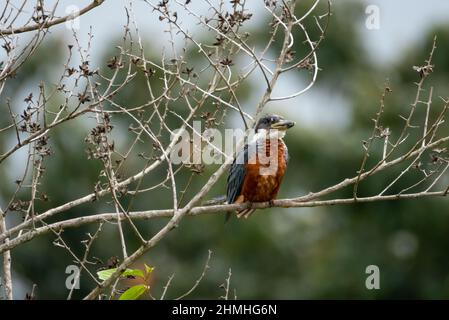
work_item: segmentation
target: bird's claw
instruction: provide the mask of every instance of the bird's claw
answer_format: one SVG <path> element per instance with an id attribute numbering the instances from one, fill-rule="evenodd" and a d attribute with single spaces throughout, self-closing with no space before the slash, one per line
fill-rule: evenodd
<path id="1" fill-rule="evenodd" d="M 237 218 L 242 218 L 242 217 L 246 219 L 254 212 L 254 208 L 253 210 L 254 204 L 252 202 L 248 202 L 248 208 L 243 210 L 237 214 Z"/>

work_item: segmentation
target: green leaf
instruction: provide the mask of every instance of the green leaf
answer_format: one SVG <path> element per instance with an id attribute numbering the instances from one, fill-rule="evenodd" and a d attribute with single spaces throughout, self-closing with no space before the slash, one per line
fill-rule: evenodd
<path id="1" fill-rule="evenodd" d="M 111 277 L 112 274 L 116 272 L 117 268 L 111 268 L 113 269 L 102 270 L 97 272 L 99 279 L 103 281 L 106 280 Z M 126 269 L 122 274 L 123 277 L 131 276 L 144 278 L 144 274 L 142 270 L 136 269 Z"/>
<path id="2" fill-rule="evenodd" d="M 146 264 L 143 265 L 145 265 L 145 269 L 146 273 L 147 276 L 153 272 L 154 268 L 155 267 L 150 267 Z"/>
<path id="3" fill-rule="evenodd" d="M 142 270 L 138 269 L 126 269 L 122 275 L 122 276 L 126 276 L 124 277 L 130 276 L 144 278 L 144 274 Z"/>
<path id="4" fill-rule="evenodd" d="M 117 269 L 115 268 L 111 268 L 113 269 L 109 269 L 98 271 L 97 274 L 99 278 L 99 279 L 103 281 L 108 279 Z"/>
<path id="5" fill-rule="evenodd" d="M 127 290 L 120 296 L 119 300 L 137 300 L 149 290 L 149 286 L 147 286 L 143 284 L 139 285 L 137 285 L 132 287 Z"/>

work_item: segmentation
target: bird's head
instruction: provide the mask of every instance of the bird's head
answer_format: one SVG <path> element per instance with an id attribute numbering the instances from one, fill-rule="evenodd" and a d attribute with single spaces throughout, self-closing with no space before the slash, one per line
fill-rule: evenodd
<path id="1" fill-rule="evenodd" d="M 256 125 L 255 130 L 257 134 L 261 133 L 273 135 L 272 134 L 279 136 L 281 138 L 284 136 L 286 131 L 295 125 L 295 122 L 288 120 L 286 120 L 277 115 L 271 114 L 269 115 L 265 115 L 260 118 Z"/>

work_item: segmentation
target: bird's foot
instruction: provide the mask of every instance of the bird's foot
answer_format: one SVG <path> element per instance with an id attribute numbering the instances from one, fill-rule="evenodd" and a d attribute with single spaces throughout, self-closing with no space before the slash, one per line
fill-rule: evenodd
<path id="1" fill-rule="evenodd" d="M 269 206 L 270 208 L 275 206 L 274 200 L 273 199 L 268 201 L 269 202 Z"/>
<path id="2" fill-rule="evenodd" d="M 241 219 L 242 217 L 246 219 L 256 210 L 252 207 L 254 207 L 254 204 L 251 202 L 249 202 L 248 208 L 241 211 L 237 213 L 237 218 Z"/>
<path id="3" fill-rule="evenodd" d="M 239 219 L 243 217 L 246 211 L 246 209 L 237 213 L 236 217 Z"/>

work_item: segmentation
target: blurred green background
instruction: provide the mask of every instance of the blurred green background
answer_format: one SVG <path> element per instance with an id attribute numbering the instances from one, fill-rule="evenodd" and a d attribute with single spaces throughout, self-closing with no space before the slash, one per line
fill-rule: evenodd
<path id="1" fill-rule="evenodd" d="M 315 208 L 260 210 L 247 221 L 232 220 L 224 225 L 224 215 L 210 215 L 184 218 L 179 227 L 140 260 L 155 267 L 151 293 L 156 297 L 160 296 L 169 275 L 176 274 L 165 298 L 175 298 L 189 289 L 201 273 L 209 250 L 213 251 L 208 273 L 190 297 L 212 299 L 223 295 L 222 284 L 232 268 L 231 295 L 243 299 L 388 298 L 449 298 L 449 202 L 443 198 L 425 199 Z M 359 168 L 363 152 L 360 141 L 368 138 L 372 129 L 372 118 L 377 111 L 384 84 L 387 80 L 393 91 L 387 98 L 386 121 L 395 134 L 403 122 L 397 115 L 406 110 L 413 101 L 418 75 L 411 67 L 422 64 L 428 55 L 435 34 L 438 38 L 434 59 L 435 70 L 427 85 L 434 85 L 435 96 L 447 97 L 449 90 L 449 24 L 436 24 L 392 59 L 384 59 L 374 56 L 365 38 L 372 32 L 381 46 L 382 19 L 379 31 L 369 31 L 365 29 L 366 3 L 347 1 L 334 1 L 328 34 L 317 52 L 321 70 L 317 83 L 305 96 L 285 104 L 270 104 L 267 110 L 281 114 L 296 121 L 297 125 L 286 137 L 291 159 L 279 198 L 292 197 L 319 190 L 354 175 Z M 99 162 L 86 159 L 84 139 L 91 128 L 83 120 L 66 124 L 52 134 L 50 142 L 55 155 L 46 161 L 47 170 L 43 184 L 51 200 L 42 209 L 64 203 L 91 192 L 98 176 Z M 12 251 L 16 298 L 20 299 L 37 283 L 37 298 L 64 299 L 68 293 L 65 287 L 65 269 L 73 260 L 63 249 L 53 246 L 54 236 L 48 235 L 23 245 Z M 66 57 L 65 33 L 54 33 L 14 79 L 10 80 L 0 102 L 3 108 L 7 95 L 20 102 L 26 97 L 28 88 L 42 80 L 52 84 L 54 74 Z M 103 232 L 93 248 L 93 255 L 105 263 L 112 256 L 121 256 L 116 225 L 104 225 Z M 170 191 L 164 189 L 135 199 L 133 210 L 171 207 Z M 21 175 L 11 161 L 0 167 L 0 197 L 3 203 L 14 190 L 14 179 Z M 125 103 L 133 99 L 132 106 L 148 99 L 145 82 L 142 77 L 118 97 Z M 64 231 L 63 236 L 77 254 L 82 254 L 83 248 L 80 241 L 86 238 L 85 233 L 96 231 L 96 225 Z M 397 172 L 393 171 L 360 184 L 361 195 L 376 195 Z M 104 200 L 75 208 L 65 213 L 67 218 L 111 210 Z M 377 265 L 380 269 L 380 290 L 367 290 L 365 286 L 367 265 Z M 260 89 L 256 81 L 239 91 L 242 105 L 251 105 Z M 155 234 L 166 219 L 138 222 L 143 233 Z M 190 197 L 217 167 L 211 166 L 193 180 Z M 80 290 L 74 291 L 74 298 L 81 298 L 92 289 L 92 281 L 83 273 Z M 98 59 L 98 67 L 105 68 L 105 63 L 116 51 L 105 48 Z M 150 185 L 165 177 L 165 167 L 144 179 Z M 267 20 L 258 19 L 259 28 L 250 31 L 262 41 L 267 37 L 262 32 Z M 208 196 L 225 194 L 225 176 Z M 310 76 L 303 71 L 288 79 L 303 84 Z M 138 243 L 129 228 L 125 228 L 130 248 L 137 248 Z M 411 175 L 400 181 L 397 189 L 412 184 L 416 177 Z M 299 54 L 305 51 L 305 45 L 297 40 L 293 49 Z M 240 127 L 241 123 L 230 118 L 227 127 Z M 9 213 L 9 222 L 17 222 L 21 216 Z M 298 8 L 299 15 L 311 2 L 305 1 Z M 351 196 L 352 189 L 341 191 L 337 196 Z M 115 41 L 111 39 L 109 49 L 121 42 L 118 34 Z M 183 186 L 190 177 L 187 171 L 180 179 Z M 435 97 L 435 111 L 442 106 Z M 7 141 L 0 140 L 0 147 L 4 150 Z M 3 127 L 8 119 L 1 117 L 0 122 Z M 133 168 L 126 168 L 127 173 L 134 172 Z"/>

